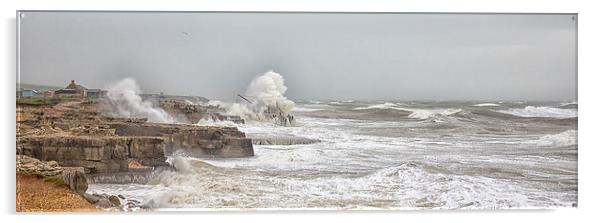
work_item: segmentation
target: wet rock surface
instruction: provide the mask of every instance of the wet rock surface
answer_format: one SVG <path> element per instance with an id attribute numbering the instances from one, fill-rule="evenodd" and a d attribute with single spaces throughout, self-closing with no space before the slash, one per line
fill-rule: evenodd
<path id="1" fill-rule="evenodd" d="M 121 206 L 121 201 L 119 197 L 114 195 L 104 194 L 86 194 L 88 193 L 84 194 L 84 198 L 89 202 L 100 208 L 106 208 L 104 209 L 111 208 L 120 208 Z"/>
<path id="2" fill-rule="evenodd" d="M 87 193 L 82 196 L 87 200 L 87 201 L 99 208 L 110 210 L 127 211 L 134 211 L 144 209 L 149 209 L 143 206 L 140 201 L 134 199 L 130 199 L 120 194 L 116 195 L 109 194 L 105 193 L 97 194 L 98 193 L 91 194 Z"/>

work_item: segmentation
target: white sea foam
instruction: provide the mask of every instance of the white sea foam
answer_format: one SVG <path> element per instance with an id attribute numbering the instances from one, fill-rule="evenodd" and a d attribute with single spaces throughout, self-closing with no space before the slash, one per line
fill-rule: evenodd
<path id="1" fill-rule="evenodd" d="M 386 103 L 369 106 L 361 107 L 354 108 L 353 110 L 358 110 L 381 109 L 389 109 L 394 110 L 412 112 L 408 116 L 409 118 L 420 119 L 427 119 L 432 117 L 441 116 L 446 116 L 454 114 L 463 110 L 459 109 L 441 109 L 437 108 L 431 109 L 421 109 L 401 107 L 399 103 L 384 102 Z"/>
<path id="2" fill-rule="evenodd" d="M 563 106 L 575 105 L 578 105 L 578 102 L 576 101 L 572 101 L 570 102 L 560 103 L 561 108 Z"/>
<path id="3" fill-rule="evenodd" d="M 577 200 L 576 189 L 572 189 L 570 180 L 563 180 L 575 176 L 576 161 L 547 157 L 545 147 L 532 152 L 544 151 L 537 155 L 521 155 L 523 151 L 538 145 L 553 145 L 571 144 L 570 138 L 577 132 L 566 131 L 566 126 L 560 126 L 559 134 L 537 137 L 517 133 L 511 136 L 505 131 L 503 135 L 475 134 L 471 128 L 472 123 L 453 130 L 425 128 L 425 122 L 403 120 L 397 121 L 371 120 L 313 117 L 300 114 L 296 117 L 304 125 L 287 128 L 282 128 L 266 122 L 260 122 L 242 125 L 237 127 L 248 135 L 292 135 L 322 140 L 320 143 L 301 145 L 254 145 L 255 156 L 246 158 L 200 160 L 186 157 L 173 157 L 168 161 L 179 171 L 169 171 L 159 174 L 152 187 L 147 191 L 137 191 L 150 207 L 163 208 L 177 207 L 190 208 L 207 208 L 221 210 L 233 208 L 303 209 L 308 207 L 323 209 L 359 209 L 372 208 L 395 209 L 457 209 L 486 209 L 572 206 Z M 455 114 L 457 109 L 411 109 L 391 102 L 390 106 L 410 111 L 418 118 Z M 537 183 L 528 177 L 542 175 L 544 180 L 554 180 L 562 183 L 546 184 Z M 390 132 L 398 131 L 404 135 L 395 137 L 379 135 L 378 130 L 383 128 Z M 93 184 L 91 193 L 99 188 Z M 529 144 L 520 144 L 529 140 L 534 140 Z M 528 122 L 536 126 L 540 122 Z M 326 107 L 313 104 L 307 106 Z"/>
<path id="4" fill-rule="evenodd" d="M 386 109 L 401 110 L 405 110 L 405 109 L 400 107 L 396 104 L 388 102 L 384 102 L 386 103 L 374 105 L 362 107 L 358 107 L 353 109 L 354 110 L 361 110 L 378 109 Z"/>
<path id="5" fill-rule="evenodd" d="M 239 116 L 245 120 L 248 121 L 261 121 L 265 119 L 265 117 L 261 114 L 262 110 L 251 110 L 254 108 L 252 108 L 248 105 L 238 103 L 234 103 L 227 106 L 226 114 L 229 115 L 234 115 Z"/>
<path id="6" fill-rule="evenodd" d="M 237 124 L 231 121 L 224 121 L 208 119 L 200 119 L 197 123 L 197 125 L 210 126 L 229 127 L 236 127 L 237 125 Z"/>
<path id="7" fill-rule="evenodd" d="M 211 106 L 212 106 L 225 107 L 223 108 L 227 107 L 227 103 L 221 102 L 223 101 L 215 100 L 211 100 L 204 104 Z"/>
<path id="8" fill-rule="evenodd" d="M 265 112 L 270 110 L 274 114 L 283 116 L 279 118 L 285 119 L 290 112 L 294 108 L 295 103 L 284 95 L 288 88 L 284 84 L 284 78 L 279 74 L 273 71 L 268 71 L 262 75 L 255 77 L 249 85 L 245 93 L 245 96 L 251 99 L 253 103 L 235 103 L 228 108 L 228 114 L 233 115 L 237 115 L 246 120 L 264 121 L 271 118 L 265 116 Z"/>
<path id="9" fill-rule="evenodd" d="M 295 105 L 295 103 L 284 96 L 288 88 L 284 84 L 284 78 L 280 74 L 273 71 L 268 71 L 262 75 L 257 77 L 250 83 L 246 92 L 246 95 L 257 99 L 262 102 L 267 106 L 270 106 L 278 109 L 285 114 L 292 110 Z"/>
<path id="10" fill-rule="evenodd" d="M 480 107 L 495 107 L 500 106 L 499 104 L 491 103 L 479 103 L 481 104 L 476 104 L 471 106 Z"/>
<path id="11" fill-rule="evenodd" d="M 324 109 L 314 108 L 309 108 L 305 107 L 295 106 L 292 110 L 292 111 L 303 112 L 310 112 L 323 110 Z"/>
<path id="12" fill-rule="evenodd" d="M 537 140 L 533 141 L 539 146 L 547 147 L 552 146 L 565 146 L 576 145 L 577 143 L 577 131 L 575 130 L 568 130 L 561 133 L 543 136 Z"/>
<path id="13" fill-rule="evenodd" d="M 142 100 L 139 94 L 141 91 L 135 79 L 131 78 L 126 78 L 108 87 L 107 96 L 110 102 L 114 114 L 125 117 L 148 118 L 148 122 L 169 123 L 176 123 L 175 119 L 162 109 L 153 105 L 150 101 Z"/>
<path id="14" fill-rule="evenodd" d="M 509 114 L 521 117 L 541 117 L 562 118 L 570 118 L 577 117 L 577 109 L 566 109 L 542 106 L 538 107 L 534 106 L 528 106 L 522 109 L 514 108 L 506 110 L 499 110 L 498 112 Z"/>
<path id="15" fill-rule="evenodd" d="M 420 119 L 426 119 L 439 116 L 447 116 L 455 114 L 462 111 L 462 109 L 405 109 L 413 112 L 407 117 L 411 118 Z"/>

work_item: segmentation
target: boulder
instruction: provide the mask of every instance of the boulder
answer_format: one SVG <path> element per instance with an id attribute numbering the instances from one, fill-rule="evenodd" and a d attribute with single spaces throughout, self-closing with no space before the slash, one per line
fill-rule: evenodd
<path id="1" fill-rule="evenodd" d="M 62 177 L 63 177 L 64 182 L 68 184 L 70 188 L 71 189 L 79 193 L 79 194 L 83 194 L 87 191 L 88 185 L 85 173 L 83 167 L 63 167 Z"/>
<path id="2" fill-rule="evenodd" d="M 56 161 L 49 161 L 45 162 L 31 157 L 22 155 L 18 155 L 16 163 L 16 171 L 33 175 L 41 176 L 47 178 L 56 178 L 60 179 L 71 189 L 75 191 L 80 194 L 84 194 L 88 187 L 87 180 L 82 167 L 76 168 L 63 167 L 59 166 Z"/>
<path id="3" fill-rule="evenodd" d="M 112 195 L 110 196 L 109 196 L 108 200 L 115 206 L 120 206 L 121 204 L 119 197 Z"/>
<path id="4" fill-rule="evenodd" d="M 84 198 L 91 203 L 100 208 L 112 208 L 121 207 L 121 202 L 119 197 L 114 195 L 104 194 L 84 194 Z"/>

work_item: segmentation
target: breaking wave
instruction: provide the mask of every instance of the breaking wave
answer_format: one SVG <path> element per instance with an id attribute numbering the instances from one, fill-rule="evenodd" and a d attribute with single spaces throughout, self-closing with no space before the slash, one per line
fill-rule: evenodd
<path id="1" fill-rule="evenodd" d="M 255 78 L 249 85 L 246 94 L 247 96 L 254 97 L 267 106 L 275 107 L 285 114 L 288 114 L 290 110 L 292 110 L 295 105 L 295 103 L 284 96 L 284 95 L 288 88 L 284 84 L 284 78 L 280 74 L 273 71 L 269 71 L 264 74 Z"/>
<path id="2" fill-rule="evenodd" d="M 108 97 L 112 110 L 115 115 L 124 117 L 147 118 L 149 122 L 166 123 L 176 123 L 175 119 L 162 109 L 153 105 L 150 101 L 143 100 L 139 95 L 141 91 L 135 79 L 131 78 L 126 78 L 108 87 L 107 97 Z"/>
<path id="3" fill-rule="evenodd" d="M 150 180 L 149 184 L 154 184 L 169 189 L 162 192 L 152 194 L 146 202 L 145 206 L 153 208 L 178 207 L 183 207 L 197 202 L 197 200 L 208 196 L 207 193 L 211 193 L 221 189 L 228 190 L 228 185 L 220 185 L 211 178 L 227 174 L 227 170 L 209 164 L 201 160 L 185 156 L 177 152 L 173 155 L 168 157 L 166 161 L 176 170 L 167 170 L 156 174 L 154 178 Z"/>
<path id="4" fill-rule="evenodd" d="M 494 209 L 505 208 L 509 208 L 523 205 L 527 203 L 525 199 L 509 192 L 505 192 L 503 188 L 490 187 L 489 185 L 502 185 L 505 187 L 514 187 L 506 181 L 482 177 L 472 177 L 457 175 L 449 175 L 440 173 L 425 163 L 415 162 L 405 162 L 397 166 L 383 168 L 368 177 L 373 181 L 381 181 L 388 178 L 390 183 L 397 184 L 397 193 L 403 196 L 400 202 L 404 206 L 432 209 L 452 209 L 463 208 L 467 209 L 484 208 Z"/>
<path id="5" fill-rule="evenodd" d="M 369 106 L 363 107 L 359 107 L 352 109 L 355 110 L 361 110 L 378 109 L 385 109 L 402 110 L 406 110 L 400 107 L 396 104 L 388 102 L 386 102 L 386 103 Z"/>
<path id="6" fill-rule="evenodd" d="M 500 106 L 499 104 L 491 103 L 479 103 L 481 104 L 476 104 L 471 106 L 480 107 L 496 107 Z"/>
<path id="7" fill-rule="evenodd" d="M 447 116 L 452 115 L 458 113 L 462 111 L 462 109 L 405 109 L 413 112 L 408 116 L 409 118 L 422 119 L 426 119 L 441 116 Z"/>
<path id="8" fill-rule="evenodd" d="M 522 117 L 539 117 L 560 118 L 572 118 L 577 117 L 577 110 L 573 109 L 566 109 L 541 106 L 542 107 L 528 106 L 522 109 L 514 108 L 506 110 L 500 110 L 496 112 L 498 112 L 512 115 Z"/>
<path id="9" fill-rule="evenodd" d="M 303 112 L 307 112 L 320 111 L 325 109 L 313 108 L 308 108 L 296 106 L 296 107 L 293 108 L 292 111 Z"/>
<path id="10" fill-rule="evenodd" d="M 238 115 L 247 121 L 251 120 L 258 121 L 265 121 L 275 117 L 267 117 L 266 114 L 278 116 L 276 118 L 284 119 L 288 116 L 295 105 L 293 101 L 284 96 L 284 95 L 288 88 L 284 85 L 284 79 L 280 74 L 273 71 L 268 71 L 262 75 L 255 77 L 249 85 L 245 93 L 245 96 L 252 100 L 244 103 L 236 103 L 230 106 L 227 112 L 231 115 Z"/>
<path id="11" fill-rule="evenodd" d="M 543 136 L 537 140 L 533 141 L 539 146 L 567 146 L 576 145 L 577 143 L 577 131 L 575 130 L 568 130 L 561 133 Z"/>
<path id="12" fill-rule="evenodd" d="M 426 119 L 441 116 L 447 116 L 455 114 L 462 111 L 462 109 L 451 109 L 453 108 L 445 109 L 418 109 L 401 107 L 400 104 L 395 103 L 385 102 L 386 103 L 369 106 L 355 108 L 352 110 L 369 110 L 373 109 L 388 110 L 392 110 L 410 112 L 407 116 L 408 118 L 419 119 Z"/>
<path id="13" fill-rule="evenodd" d="M 560 103 L 560 105 L 561 107 L 566 106 L 574 105 L 578 105 L 578 102 L 577 101 L 574 101 L 570 102 Z"/>

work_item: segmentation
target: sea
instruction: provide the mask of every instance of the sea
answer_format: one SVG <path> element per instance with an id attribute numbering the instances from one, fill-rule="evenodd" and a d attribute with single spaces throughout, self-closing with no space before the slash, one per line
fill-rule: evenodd
<path id="1" fill-rule="evenodd" d="M 268 122 L 251 122 L 236 125 L 241 131 L 254 136 L 270 136 L 279 135 L 320 140 L 316 143 L 285 145 L 254 145 L 255 156 L 246 158 L 218 159 L 199 159 L 176 154 L 165 159 L 176 168 L 154 173 L 147 184 L 90 184 L 87 193 L 123 194 L 124 210 L 374 210 L 455 209 L 519 209 L 576 207 L 578 182 L 577 102 L 545 102 L 511 101 L 480 102 L 462 101 L 447 102 L 431 101 L 346 101 L 296 101 L 293 111 L 295 126 L 285 127 Z"/>

